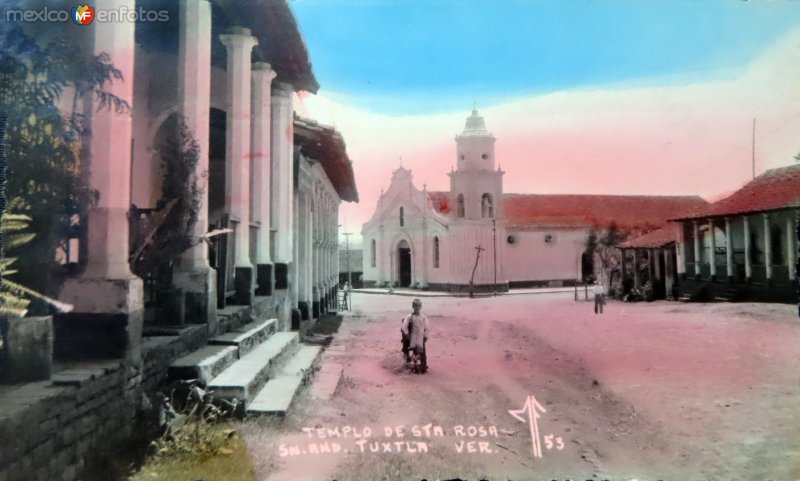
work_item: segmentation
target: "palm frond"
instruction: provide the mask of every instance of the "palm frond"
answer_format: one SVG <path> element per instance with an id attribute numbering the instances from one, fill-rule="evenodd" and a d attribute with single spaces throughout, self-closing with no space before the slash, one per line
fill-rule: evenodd
<path id="1" fill-rule="evenodd" d="M 73 310 L 74 306 L 57 300 L 41 294 L 20 284 L 16 283 L 5 278 L 0 281 L 0 289 L 5 289 L 14 294 L 21 296 L 27 296 L 39 299 L 52 306 L 62 312 L 69 312 Z"/>

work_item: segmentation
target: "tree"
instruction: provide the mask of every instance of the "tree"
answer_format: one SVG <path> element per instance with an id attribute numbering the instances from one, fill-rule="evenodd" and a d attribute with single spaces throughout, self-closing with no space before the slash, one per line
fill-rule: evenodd
<path id="1" fill-rule="evenodd" d="M 595 272 L 599 264 L 601 280 L 604 285 L 610 285 L 613 272 L 623 268 L 622 252 L 617 246 L 626 239 L 626 235 L 621 232 L 616 223 L 612 221 L 606 229 L 598 233 L 596 229 L 591 230 L 587 239 L 586 248 L 587 256 L 595 260 Z"/>
<path id="2" fill-rule="evenodd" d="M 201 205 L 203 189 L 200 179 L 206 177 L 204 172 L 199 179 L 195 172 L 200 153 L 200 146 L 189 130 L 181 116 L 173 114 L 162 127 L 163 136 L 157 140 L 156 148 L 161 159 L 162 183 L 162 197 L 159 204 L 165 212 L 159 223 L 143 233 L 145 237 L 131 240 L 131 266 L 134 273 L 143 278 L 163 267 L 170 268 L 180 255 L 201 240 L 194 237 L 194 227 L 197 221 Z M 135 212 L 131 214 L 131 233 L 142 232 L 137 226 L 138 219 Z"/>
<path id="3" fill-rule="evenodd" d="M 21 198 L 29 205 L 30 229 L 34 236 L 29 242 L 19 248 L 17 265 L 20 282 L 45 295 L 56 296 L 66 273 L 55 260 L 55 253 L 65 228 L 64 219 L 76 213 L 86 220 L 86 210 L 100 195 L 89 187 L 88 172 L 85 163 L 89 130 L 87 120 L 80 109 L 85 101 L 99 109 L 110 108 L 121 114 L 130 111 L 130 105 L 102 89 L 106 83 L 123 80 L 121 72 L 113 66 L 107 54 L 95 55 L 84 53 L 63 39 L 40 45 L 17 24 L 0 21 L 0 111 L 7 116 L 6 153 L 8 161 L 6 195 L 11 199 Z M 43 313 L 45 305 L 39 303 L 31 306 L 32 313 Z M 68 102 L 62 102 L 62 95 L 68 89 L 72 94 Z M 60 105 L 71 106 L 63 110 Z"/>

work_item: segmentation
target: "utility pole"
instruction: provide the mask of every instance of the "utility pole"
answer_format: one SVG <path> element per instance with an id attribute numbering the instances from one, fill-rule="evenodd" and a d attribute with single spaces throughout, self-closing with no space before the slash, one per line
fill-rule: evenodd
<path id="1" fill-rule="evenodd" d="M 352 288 L 351 270 L 350 265 L 350 259 L 349 240 L 349 236 L 353 234 L 345 231 L 342 235 L 346 237 L 346 261 L 347 269 L 348 277 L 347 275 L 348 285 Z"/>
<path id="2" fill-rule="evenodd" d="M 481 251 L 486 250 L 479 245 L 475 247 L 476 251 L 476 260 L 472 272 L 470 280 L 469 289 L 469 297 L 474 299 L 474 288 L 473 286 L 474 276 L 478 263 Z"/>
<path id="3" fill-rule="evenodd" d="M 752 137 L 752 174 L 753 180 L 756 176 L 755 167 L 755 142 L 756 122 L 756 118 L 753 118 Z"/>
<path id="4" fill-rule="evenodd" d="M 497 270 L 496 235 L 496 218 L 492 218 L 492 222 L 493 228 L 492 226 L 493 238 L 493 252 L 494 276 L 493 293 L 495 297 L 497 294 Z"/>

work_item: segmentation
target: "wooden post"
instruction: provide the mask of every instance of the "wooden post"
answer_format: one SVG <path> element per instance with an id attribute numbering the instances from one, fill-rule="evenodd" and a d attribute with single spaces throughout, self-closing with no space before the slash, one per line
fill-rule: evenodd
<path id="1" fill-rule="evenodd" d="M 474 276 L 478 263 L 481 251 L 486 250 L 479 245 L 475 248 L 476 250 L 476 260 L 472 272 L 470 280 L 469 289 L 469 297 L 474 299 L 474 285 L 473 287 Z"/>

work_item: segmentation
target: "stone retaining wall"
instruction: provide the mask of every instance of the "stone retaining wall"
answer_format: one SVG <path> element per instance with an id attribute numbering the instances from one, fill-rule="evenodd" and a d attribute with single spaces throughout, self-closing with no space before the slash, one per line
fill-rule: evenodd
<path id="1" fill-rule="evenodd" d="M 47 381 L 24 384 L 18 387 L 0 385 L 0 481 L 114 481 L 107 477 L 120 466 L 124 467 L 134 460 L 136 452 L 156 435 L 157 409 L 151 403 L 156 392 L 167 389 L 167 367 L 176 359 L 206 344 L 209 337 L 205 324 L 183 328 L 177 336 L 163 336 L 144 338 L 142 345 L 142 365 L 137 367 L 119 360 L 81 363 L 75 367 L 60 372 Z M 220 326 L 221 333 L 250 321 L 252 313 L 250 307 L 231 308 Z M 263 313 L 283 311 L 283 299 L 256 298 L 258 318 L 264 318 Z"/>

